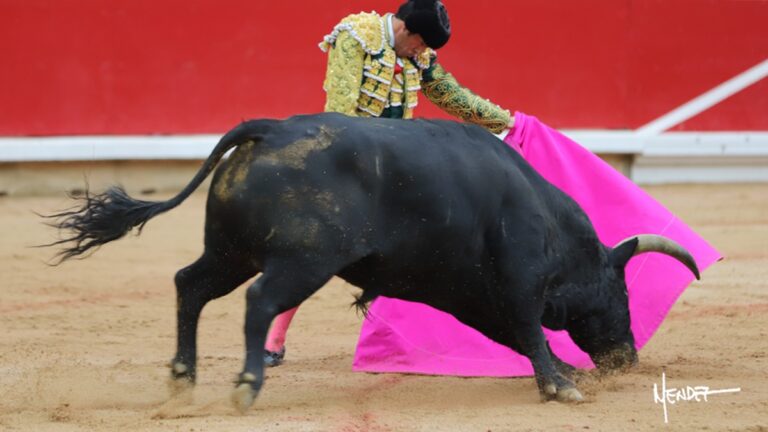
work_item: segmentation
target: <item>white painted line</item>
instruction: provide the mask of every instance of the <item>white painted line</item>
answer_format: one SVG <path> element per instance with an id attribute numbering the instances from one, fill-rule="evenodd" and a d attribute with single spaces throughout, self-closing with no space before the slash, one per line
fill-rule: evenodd
<path id="1" fill-rule="evenodd" d="M 637 129 L 635 133 L 643 136 L 656 135 L 693 117 L 768 76 L 768 58 L 757 65 L 708 91 L 653 121 Z"/>

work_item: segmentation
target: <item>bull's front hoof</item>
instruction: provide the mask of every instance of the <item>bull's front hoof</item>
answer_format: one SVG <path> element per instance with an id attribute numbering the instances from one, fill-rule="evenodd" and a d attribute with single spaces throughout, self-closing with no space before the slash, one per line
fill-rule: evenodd
<path id="1" fill-rule="evenodd" d="M 575 403 L 582 402 L 584 399 L 581 393 L 574 387 L 557 388 L 557 386 L 553 384 L 549 384 L 544 387 L 544 390 L 541 394 L 541 398 L 542 402 L 554 401 L 554 400 L 565 403 Z"/>
<path id="2" fill-rule="evenodd" d="M 542 401 L 547 401 L 555 399 L 555 398 L 557 394 L 557 386 L 554 384 L 549 384 L 545 385 L 544 390 L 541 394 L 542 398 Z"/>
<path id="3" fill-rule="evenodd" d="M 256 392 L 252 388 L 251 384 L 245 382 L 238 385 L 232 393 L 231 396 L 231 400 L 236 410 L 241 414 L 245 414 L 255 401 Z"/>
<path id="4" fill-rule="evenodd" d="M 540 393 L 542 401 L 546 402 L 555 400 L 560 402 L 571 403 L 582 402 L 584 399 L 582 395 L 571 380 L 559 374 L 553 376 L 542 384 L 540 384 Z"/>
<path id="5" fill-rule="evenodd" d="M 581 393 L 575 388 L 564 388 L 557 391 L 556 397 L 558 401 L 568 403 L 573 403 L 582 402 L 584 399 Z"/>

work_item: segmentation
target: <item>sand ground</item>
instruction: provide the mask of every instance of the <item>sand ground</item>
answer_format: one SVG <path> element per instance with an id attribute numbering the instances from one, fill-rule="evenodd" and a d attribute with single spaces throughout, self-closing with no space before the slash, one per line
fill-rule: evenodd
<path id="1" fill-rule="evenodd" d="M 589 401 L 576 405 L 540 402 L 532 379 L 467 378 L 355 373 L 350 370 L 360 319 L 349 307 L 355 288 L 336 278 L 306 303 L 289 333 L 288 362 L 270 371 L 264 388 L 251 412 L 240 416 L 229 406 L 228 397 L 243 357 L 244 288 L 210 304 L 203 313 L 199 338 L 199 382 L 191 402 L 168 398 L 167 365 L 175 350 L 175 296 L 172 276 L 178 269 L 194 260 L 201 251 L 205 194 L 196 194 L 176 210 L 151 221 L 140 238 L 133 236 L 106 246 L 91 258 L 52 268 L 43 264 L 53 251 L 28 247 L 56 239 L 54 230 L 43 226 L 33 212 L 47 212 L 69 206 L 64 198 L 0 197 L 0 276 L 4 279 L 0 301 L 0 431 L 381 431 L 532 431 L 699 430 L 768 431 L 768 185 L 662 185 L 645 188 L 717 247 L 728 258 L 712 267 L 685 292 L 657 334 L 641 352 L 641 365 L 626 374 L 597 380 L 589 377 L 580 385 Z M 669 423 L 665 426 L 662 406 L 653 402 L 653 386 L 665 371 L 668 387 L 707 386 L 713 389 L 742 388 L 739 393 L 710 396 L 708 402 L 683 402 L 669 407 Z"/>

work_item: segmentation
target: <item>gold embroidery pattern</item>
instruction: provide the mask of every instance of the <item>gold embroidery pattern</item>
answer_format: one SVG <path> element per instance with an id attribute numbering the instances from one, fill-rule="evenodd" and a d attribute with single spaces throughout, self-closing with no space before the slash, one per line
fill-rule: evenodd
<path id="1" fill-rule="evenodd" d="M 414 109 L 418 104 L 418 97 L 421 86 L 421 70 L 414 66 L 411 62 L 407 62 L 403 68 L 404 90 L 404 112 L 403 117 L 408 119 L 413 118 L 413 113 Z"/>
<path id="2" fill-rule="evenodd" d="M 417 57 L 413 59 L 418 65 L 419 69 L 424 70 L 430 67 L 431 64 L 435 61 L 438 53 L 430 48 L 427 48 Z"/>
<path id="3" fill-rule="evenodd" d="M 494 133 L 500 133 L 507 127 L 511 119 L 510 111 L 505 110 L 489 101 L 478 96 L 460 85 L 451 74 L 447 73 L 439 64 L 435 64 L 428 79 L 422 80 L 421 87 L 426 97 L 442 109 L 452 115 L 469 122 L 477 124 Z"/>
<path id="4" fill-rule="evenodd" d="M 343 32 L 335 39 L 335 46 L 330 49 L 324 88 L 327 94 L 325 112 L 337 112 L 349 115 L 356 115 L 356 111 L 364 67 L 365 55 L 356 39 L 349 33 Z"/>

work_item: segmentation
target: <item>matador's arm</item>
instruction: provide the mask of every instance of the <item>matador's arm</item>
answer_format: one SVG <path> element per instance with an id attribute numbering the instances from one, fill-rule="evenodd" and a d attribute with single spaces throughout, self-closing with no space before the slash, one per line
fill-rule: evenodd
<path id="1" fill-rule="evenodd" d="M 359 42 L 355 39 L 347 31 L 339 33 L 334 45 L 329 51 L 327 70 L 324 83 L 326 94 L 325 112 L 337 112 L 353 116 L 357 115 L 356 110 L 358 102 L 363 73 L 365 54 Z"/>
<path id="2" fill-rule="evenodd" d="M 489 101 L 478 96 L 459 84 L 453 76 L 442 68 L 438 63 L 433 63 L 428 69 L 424 70 L 421 84 L 423 92 L 427 98 L 449 114 L 469 122 L 477 124 L 494 133 L 499 133 L 509 126 L 511 121 L 511 116 L 510 112 Z"/>

